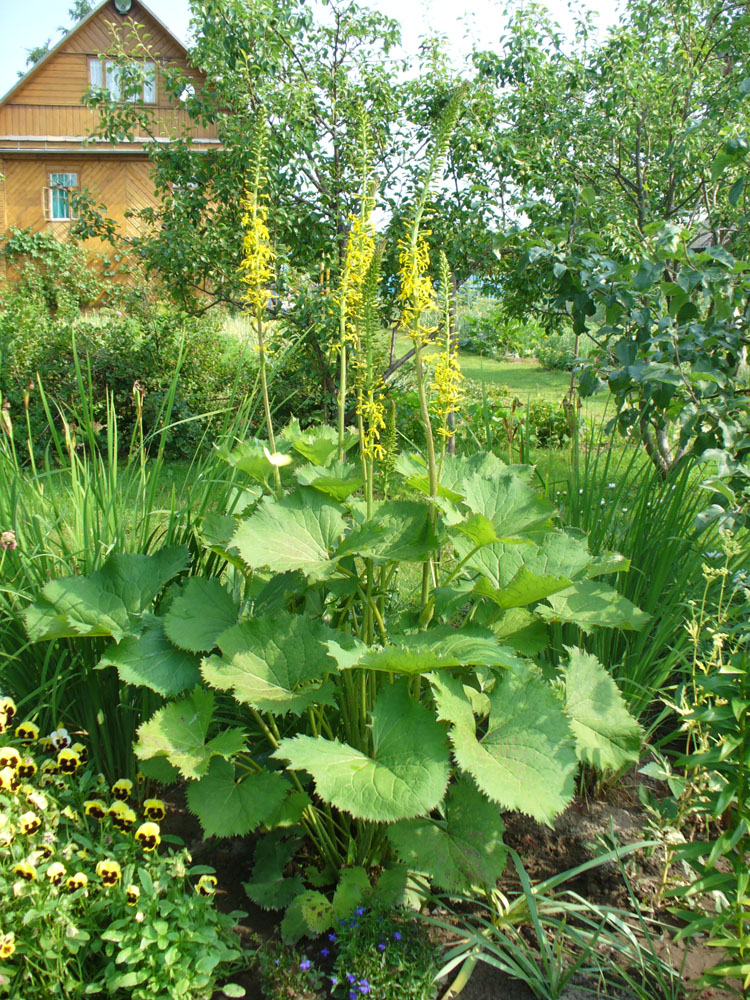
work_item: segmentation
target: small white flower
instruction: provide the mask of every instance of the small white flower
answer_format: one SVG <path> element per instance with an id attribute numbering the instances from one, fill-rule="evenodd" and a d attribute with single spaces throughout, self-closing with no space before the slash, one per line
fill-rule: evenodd
<path id="1" fill-rule="evenodd" d="M 264 449 L 264 454 L 270 464 L 276 467 L 282 467 L 288 465 L 292 462 L 292 457 L 278 452 L 271 453 L 265 446 Z"/>

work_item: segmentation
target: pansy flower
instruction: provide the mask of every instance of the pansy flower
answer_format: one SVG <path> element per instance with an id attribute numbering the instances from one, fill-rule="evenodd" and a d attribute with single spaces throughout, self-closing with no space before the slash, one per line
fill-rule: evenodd
<path id="1" fill-rule="evenodd" d="M 134 811 L 123 801 L 117 800 L 109 806 L 108 812 L 112 819 L 113 824 L 119 829 L 124 830 L 136 822 L 137 817 Z"/>
<path id="2" fill-rule="evenodd" d="M 37 872 L 36 867 L 28 862 L 24 861 L 16 864 L 13 870 L 15 875 L 28 882 L 36 881 L 37 877 Z"/>
<path id="3" fill-rule="evenodd" d="M 18 773 L 19 779 L 26 781 L 30 780 L 37 772 L 38 768 L 36 763 L 32 757 L 25 757 L 20 762 L 18 766 Z"/>
<path id="4" fill-rule="evenodd" d="M 16 705 L 12 698 L 3 696 L 0 700 L 0 733 L 4 732 L 12 723 L 17 711 Z"/>
<path id="5" fill-rule="evenodd" d="M 43 784 L 46 784 L 51 777 L 58 774 L 58 768 L 57 761 L 53 759 L 47 759 L 42 764 L 40 769 L 41 773 L 41 779 Z"/>
<path id="6" fill-rule="evenodd" d="M 127 886 L 125 890 L 126 900 L 128 906 L 136 906 L 140 896 L 140 889 L 135 883 Z"/>
<path id="7" fill-rule="evenodd" d="M 72 747 L 61 749 L 58 754 L 56 762 L 60 773 L 67 774 L 74 774 L 81 765 L 82 762 L 77 752 Z"/>
<path id="8" fill-rule="evenodd" d="M 33 742 L 39 739 L 39 728 L 33 721 L 27 720 L 16 725 L 15 733 L 16 737 L 22 742 Z"/>
<path id="9" fill-rule="evenodd" d="M 107 804 L 100 800 L 86 800 L 84 803 L 84 814 L 88 817 L 90 817 L 100 821 L 107 815 L 108 809 Z"/>
<path id="10" fill-rule="evenodd" d="M 20 832 L 27 835 L 30 835 L 36 832 L 41 826 L 41 820 L 33 811 L 28 811 L 21 815 L 18 821 Z"/>
<path id="11" fill-rule="evenodd" d="M 112 886 L 118 883 L 122 876 L 121 867 L 116 860 L 106 859 L 99 862 L 96 867 L 96 873 L 105 886 Z"/>
<path id="12" fill-rule="evenodd" d="M 153 851 L 159 844 L 161 840 L 160 835 L 160 828 L 156 823 L 150 822 L 145 822 L 139 826 L 135 833 L 135 838 L 141 845 L 144 851 Z"/>
<path id="13" fill-rule="evenodd" d="M 86 874 L 80 871 L 67 878 L 65 884 L 68 891 L 72 892 L 85 887 L 88 883 L 88 878 Z"/>
<path id="14" fill-rule="evenodd" d="M 64 878 L 66 871 L 65 866 L 59 862 L 53 862 L 48 868 L 46 872 L 46 877 L 52 885 L 59 886 Z"/>
<path id="15" fill-rule="evenodd" d="M 111 786 L 111 792 L 115 799 L 122 801 L 126 801 L 132 794 L 133 784 L 131 780 L 127 779 L 119 779 Z"/>
<path id="16" fill-rule="evenodd" d="M 49 735 L 49 740 L 51 745 L 54 750 L 58 751 L 64 748 L 70 747 L 72 741 L 66 728 L 59 727 Z"/>
<path id="17" fill-rule="evenodd" d="M 9 791 L 14 792 L 18 789 L 20 782 L 20 778 L 17 771 L 11 767 L 5 767 L 0 770 L 0 791 Z"/>
<path id="18" fill-rule="evenodd" d="M 15 951 L 15 937 L 13 932 L 9 932 L 4 934 L 0 934 L 0 960 L 5 960 L 11 958 Z"/>
<path id="19" fill-rule="evenodd" d="M 0 747 L 0 769 L 10 767 L 16 770 L 21 760 L 21 756 L 18 750 L 14 747 L 4 746 L 6 747 Z"/>
<path id="20" fill-rule="evenodd" d="M 197 894 L 205 896 L 210 896 L 214 894 L 217 883 L 216 877 L 209 875 L 202 875 L 199 879 L 195 887 L 195 890 Z"/>
<path id="21" fill-rule="evenodd" d="M 72 745 L 70 749 L 76 753 L 82 765 L 88 762 L 88 750 L 86 746 L 79 742 L 77 742 Z"/>
<path id="22" fill-rule="evenodd" d="M 166 807 L 163 801 L 158 799 L 146 799 L 143 804 L 143 810 L 145 819 L 156 822 L 161 822 L 166 817 Z"/>
<path id="23" fill-rule="evenodd" d="M 44 794 L 33 788 L 33 786 L 26 785 L 23 790 L 27 801 L 42 813 L 48 809 L 48 800 Z"/>

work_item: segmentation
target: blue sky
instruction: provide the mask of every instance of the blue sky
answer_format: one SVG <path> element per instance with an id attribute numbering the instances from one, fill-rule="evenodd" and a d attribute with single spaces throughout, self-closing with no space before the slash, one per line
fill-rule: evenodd
<path id="1" fill-rule="evenodd" d="M 498 39 L 502 26 L 500 12 L 502 5 L 498 0 L 476 0 L 463 4 L 450 0 L 371 0 L 368 4 L 401 21 L 405 51 L 415 52 L 420 37 L 432 29 L 455 38 L 459 52 L 466 44 L 462 38 L 468 29 L 489 48 Z M 25 70 L 26 50 L 42 43 L 49 37 L 59 39 L 58 26 L 69 22 L 67 14 L 70 0 L 0 0 L 0 96 L 16 82 L 18 70 Z M 186 40 L 190 18 L 187 0 L 146 0 L 148 6 L 177 36 Z M 617 3 L 613 0 L 571 0 L 570 6 L 575 10 L 590 9 L 596 11 L 601 28 L 605 28 L 617 20 Z M 545 0 L 564 29 L 573 23 L 567 0 Z M 364 7 L 368 0 L 360 0 Z"/>

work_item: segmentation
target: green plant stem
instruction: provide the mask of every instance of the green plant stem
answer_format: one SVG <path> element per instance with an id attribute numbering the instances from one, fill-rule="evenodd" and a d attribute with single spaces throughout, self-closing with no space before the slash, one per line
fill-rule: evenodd
<path id="1" fill-rule="evenodd" d="M 257 339 L 259 352 L 259 369 L 266 427 L 270 453 L 275 456 L 276 446 L 271 413 L 267 379 L 263 329 L 262 309 L 258 307 L 255 314 Z M 274 463 L 273 467 L 275 490 L 278 497 L 282 495 L 281 479 L 278 467 Z"/>
<path id="2" fill-rule="evenodd" d="M 341 339 L 340 354 L 340 366 L 338 404 L 338 461 L 344 461 L 345 411 L 347 387 L 347 352 L 345 336 L 346 328 L 343 304 L 340 311 L 340 335 Z"/>
<path id="3" fill-rule="evenodd" d="M 436 522 L 436 513 L 435 502 L 437 495 L 437 486 L 438 482 L 433 433 L 427 402 L 423 371 L 421 334 L 414 337 L 417 384 L 421 414 L 424 426 L 427 451 L 428 473 L 430 496 L 430 518 L 433 528 Z M 428 559 L 424 564 L 422 574 L 421 601 L 422 607 L 426 607 L 429 599 L 431 568 L 432 560 Z"/>

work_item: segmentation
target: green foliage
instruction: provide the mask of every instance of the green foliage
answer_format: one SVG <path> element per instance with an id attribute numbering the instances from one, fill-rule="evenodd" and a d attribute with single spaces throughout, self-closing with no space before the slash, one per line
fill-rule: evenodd
<path id="1" fill-rule="evenodd" d="M 244 965 L 238 941 L 231 929 L 240 914 L 223 915 L 212 906 L 214 880 L 210 868 L 192 866 L 187 850 L 157 852 L 142 838 L 147 834 L 159 843 L 160 831 L 152 816 L 164 816 L 165 804 L 154 800 L 144 803 L 113 798 L 104 779 L 84 763 L 85 747 L 77 743 L 72 749 L 66 731 L 60 728 L 43 742 L 13 732 L 5 701 L 0 724 L 4 744 L 2 755 L 13 762 L 1 772 L 0 889 L 4 901 L 0 925 L 0 995 L 38 1000 L 49 997 L 81 998 L 90 995 L 114 995 L 125 989 L 134 1000 L 151 1000 L 156 996 L 209 1000 L 214 994 L 217 980 Z M 20 731 L 33 729 L 26 720 Z"/>

